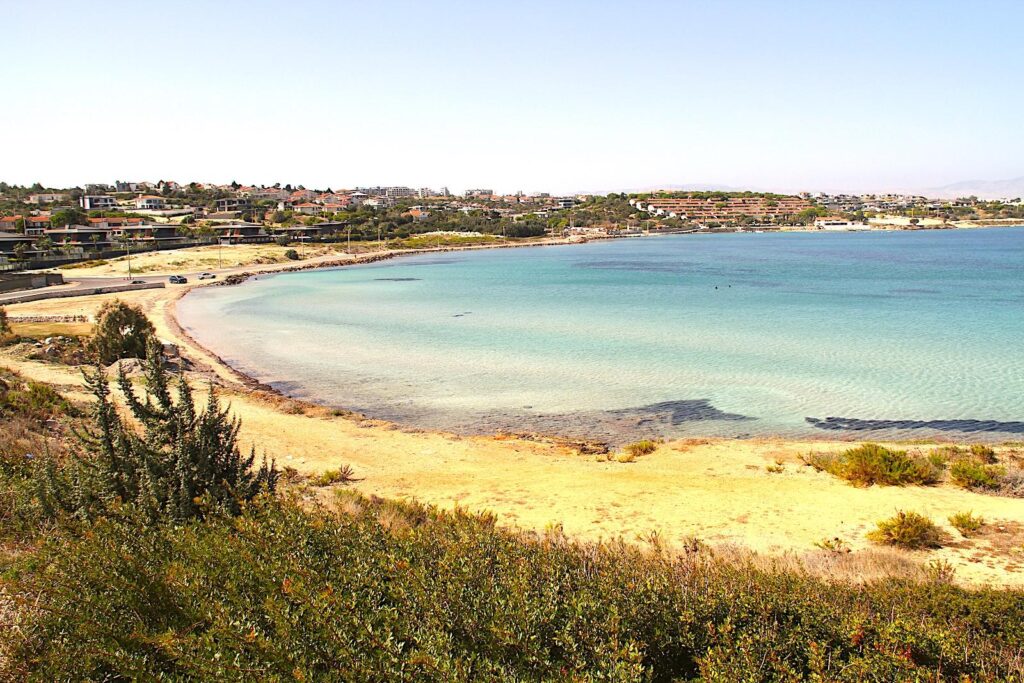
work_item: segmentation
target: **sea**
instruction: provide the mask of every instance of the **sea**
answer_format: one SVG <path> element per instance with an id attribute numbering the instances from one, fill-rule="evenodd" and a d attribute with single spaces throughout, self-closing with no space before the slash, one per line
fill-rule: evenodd
<path id="1" fill-rule="evenodd" d="M 192 336 L 239 370 L 292 396 L 419 428 L 474 434 L 526 432 L 622 443 L 642 438 L 759 437 L 850 439 L 962 439 L 993 442 L 1024 440 L 1024 228 L 872 232 L 687 234 L 605 240 L 576 245 L 423 253 L 365 265 L 260 276 L 241 285 L 195 289 L 178 303 L 179 321 Z"/>

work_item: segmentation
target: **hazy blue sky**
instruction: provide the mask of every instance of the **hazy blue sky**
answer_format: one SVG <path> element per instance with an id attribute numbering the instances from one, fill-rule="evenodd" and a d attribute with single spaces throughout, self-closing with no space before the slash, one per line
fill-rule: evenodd
<path id="1" fill-rule="evenodd" d="M 873 189 L 923 187 L 974 178 L 995 179 L 1024 175 L 1024 1 L 924 2 L 899 1 L 489 2 L 329 2 L 325 0 L 192 2 L 0 1 L 0 85 L 0 180 L 60 185 L 146 179 L 301 183 L 311 187 L 392 184 L 558 191 L 603 190 L 695 182 L 782 189 Z"/>

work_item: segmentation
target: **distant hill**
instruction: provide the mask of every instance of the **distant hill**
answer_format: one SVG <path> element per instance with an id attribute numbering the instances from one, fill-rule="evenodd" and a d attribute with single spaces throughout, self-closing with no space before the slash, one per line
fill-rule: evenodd
<path id="1" fill-rule="evenodd" d="M 983 199 L 1013 198 L 1024 196 L 1024 175 L 1018 178 L 991 181 L 979 180 L 972 180 L 962 181 L 939 187 L 924 189 L 919 192 L 925 196 L 940 198 L 953 198 L 973 196 Z"/>
<path id="2" fill-rule="evenodd" d="M 669 192 L 682 192 L 686 191 L 697 192 L 728 192 L 757 191 L 747 187 L 737 187 L 719 184 L 669 184 L 627 188 L 617 188 L 609 190 L 595 191 L 596 190 L 575 192 L 571 194 L 595 194 L 602 195 L 610 193 L 643 194 L 660 191 Z"/>

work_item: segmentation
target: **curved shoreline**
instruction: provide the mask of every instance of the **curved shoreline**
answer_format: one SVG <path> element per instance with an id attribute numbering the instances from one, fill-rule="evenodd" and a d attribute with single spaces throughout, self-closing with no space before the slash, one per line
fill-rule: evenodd
<path id="1" fill-rule="evenodd" d="M 359 409 L 316 398 L 298 398 L 262 381 L 256 376 L 235 366 L 197 339 L 181 325 L 177 315 L 177 303 L 195 287 L 190 287 L 176 293 L 165 312 L 168 326 L 192 348 L 211 361 L 211 371 L 229 375 L 232 382 L 250 391 L 257 391 L 300 404 L 330 410 L 341 410 L 354 419 L 390 425 L 394 429 L 419 432 L 426 431 L 458 438 L 478 436 L 512 435 L 533 439 L 553 440 L 562 443 L 583 444 L 586 452 L 642 438 L 684 439 L 688 438 L 748 441 L 775 440 L 810 443 L 822 440 L 849 442 L 871 440 L 892 443 L 929 442 L 937 444 L 971 442 L 1002 444 L 1017 441 L 1017 429 L 999 430 L 997 421 L 959 420 L 910 421 L 904 420 L 867 420 L 845 417 L 805 417 L 808 428 L 791 432 L 767 431 L 763 433 L 725 434 L 720 433 L 632 434 L 618 438 L 597 428 L 581 434 L 563 433 L 558 427 L 546 428 L 536 425 L 511 423 L 478 429 L 443 428 L 430 423 L 420 424 L 393 417 L 379 417 Z M 221 281 L 197 285 L 201 287 L 239 285 L 254 276 L 336 268 L 374 263 L 402 256 L 493 248 L 569 245 L 582 242 L 549 241 L 543 242 L 437 248 L 426 250 L 397 250 L 358 256 L 341 261 L 289 265 L 275 264 L 280 268 L 239 273 Z M 966 428 L 961 431 L 928 426 L 932 424 L 963 423 Z M 842 430 L 835 426 L 840 423 L 864 423 L 859 429 Z M 971 429 L 976 424 L 990 425 L 989 429 Z M 877 429 L 869 428 L 874 422 L 884 426 Z M 915 423 L 902 428 L 900 422 Z M 1018 426 L 1022 423 L 1005 423 L 1010 426 Z M 562 420 L 569 420 L 572 416 L 564 415 Z"/>
<path id="2" fill-rule="evenodd" d="M 142 305 L 164 339 L 180 344 L 183 354 L 197 366 L 192 385 L 202 393 L 209 378 L 224 382 L 224 398 L 241 422 L 244 444 L 277 459 L 278 466 L 308 477 L 346 465 L 352 466 L 361 481 L 353 485 L 364 494 L 391 499 L 413 499 L 442 507 L 491 511 L 507 527 L 539 531 L 557 524 L 570 538 L 593 541 L 648 538 L 655 531 L 671 549 L 696 536 L 711 545 L 728 544 L 751 549 L 773 562 L 818 553 L 815 543 L 836 537 L 848 544 L 861 572 L 873 572 L 866 532 L 887 510 L 915 509 L 942 524 L 949 515 L 968 509 L 994 522 L 990 538 L 961 542 L 931 553 L 928 558 L 951 562 L 964 585 L 1020 585 L 1019 553 L 987 545 L 990 539 L 1003 539 L 1002 523 L 1015 534 L 1024 521 L 1024 501 L 963 490 L 948 484 L 931 487 L 856 487 L 806 466 L 800 457 L 810 451 L 839 452 L 851 443 L 828 431 L 809 441 L 763 437 L 678 439 L 659 445 L 655 452 L 632 461 L 586 452 L 578 443 L 560 442 L 539 435 L 466 437 L 439 430 L 417 429 L 330 410 L 316 403 L 288 398 L 240 372 L 193 339 L 177 322 L 174 309 L 187 287 L 131 293 L 125 300 Z M 80 388 L 82 376 L 73 369 L 4 357 L 4 364 L 38 380 Z M 90 315 L 113 294 L 80 299 L 77 306 L 40 302 L 19 306 L 16 313 Z M 918 562 L 917 556 L 899 556 L 900 563 Z"/>
<path id="3" fill-rule="evenodd" d="M 591 241 L 621 238 L 617 237 L 601 237 L 584 239 L 560 238 L 548 238 L 532 242 L 519 242 L 473 245 L 455 245 L 417 249 L 406 249 L 386 250 L 361 254 L 347 254 L 348 258 L 342 259 L 329 259 L 321 261 L 289 265 L 285 263 L 275 264 L 256 270 L 232 273 L 222 280 L 199 286 L 228 286 L 240 284 L 257 275 L 287 273 L 318 270 L 323 270 L 375 263 L 401 257 L 427 253 L 445 253 L 465 251 L 553 246 L 564 246 L 584 244 Z"/>

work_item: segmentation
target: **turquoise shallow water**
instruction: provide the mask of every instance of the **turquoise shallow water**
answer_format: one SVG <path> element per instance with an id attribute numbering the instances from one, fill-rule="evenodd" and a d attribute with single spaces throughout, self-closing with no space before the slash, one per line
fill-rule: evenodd
<path id="1" fill-rule="evenodd" d="M 483 434 L 503 429 L 539 431 L 623 441 L 643 436 L 719 435 L 854 436 L 861 438 L 945 436 L 998 440 L 1024 437 L 1024 229 L 998 229 L 877 233 L 686 235 L 607 241 L 587 245 L 424 254 L 364 266 L 263 277 L 240 286 L 197 289 L 178 304 L 181 322 L 197 339 L 243 371 L 288 393 L 416 426 Z"/>

